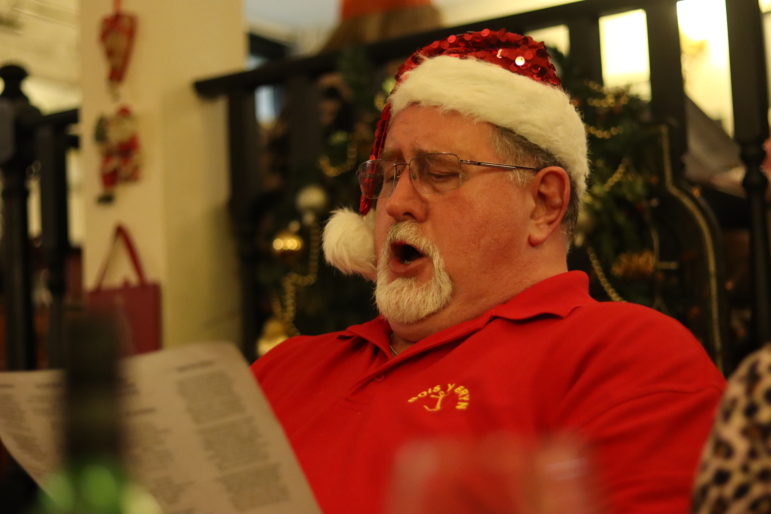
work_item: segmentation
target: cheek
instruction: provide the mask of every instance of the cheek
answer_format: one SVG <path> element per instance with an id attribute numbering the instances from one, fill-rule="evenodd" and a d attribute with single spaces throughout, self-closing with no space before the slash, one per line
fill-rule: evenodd
<path id="1" fill-rule="evenodd" d="M 441 228 L 436 231 L 434 238 L 447 270 L 450 274 L 454 275 L 478 264 L 479 256 L 489 245 L 485 222 L 474 209 L 467 206 L 455 205 L 456 209 L 451 209 L 444 213 Z"/>
<path id="2" fill-rule="evenodd" d="M 523 244 L 524 238 L 522 227 L 523 221 L 515 210 L 502 208 L 500 203 L 493 201 L 481 208 L 477 204 L 473 208 L 459 209 L 447 214 L 448 218 L 441 236 L 442 242 L 440 250 L 449 273 L 461 273 L 475 268 L 477 273 L 484 273 L 502 266 L 508 266 Z M 511 201 L 511 197 L 506 197 L 506 201 Z"/>

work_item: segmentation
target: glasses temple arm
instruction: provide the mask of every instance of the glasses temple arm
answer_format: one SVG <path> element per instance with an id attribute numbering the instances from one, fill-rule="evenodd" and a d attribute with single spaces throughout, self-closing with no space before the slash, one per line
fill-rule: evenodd
<path id="1" fill-rule="evenodd" d="M 494 163 L 482 161 L 478 161 L 462 159 L 459 159 L 459 163 L 477 166 L 485 166 L 501 168 L 508 169 L 515 169 L 536 170 L 539 168 L 532 167 Z"/>

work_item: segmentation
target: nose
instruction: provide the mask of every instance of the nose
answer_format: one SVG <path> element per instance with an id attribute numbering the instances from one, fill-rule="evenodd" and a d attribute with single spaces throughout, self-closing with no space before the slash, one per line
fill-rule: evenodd
<path id="1" fill-rule="evenodd" d="M 427 207 L 425 200 L 415 188 L 411 175 L 411 170 L 405 169 L 398 178 L 395 186 L 390 196 L 384 199 L 386 212 L 392 218 L 399 221 L 410 219 L 417 221 L 423 221 L 426 215 Z"/>

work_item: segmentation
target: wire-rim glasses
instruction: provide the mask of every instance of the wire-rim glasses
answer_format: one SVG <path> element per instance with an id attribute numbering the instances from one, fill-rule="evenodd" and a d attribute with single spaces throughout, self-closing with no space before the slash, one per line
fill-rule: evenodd
<path id="1" fill-rule="evenodd" d="M 408 161 L 402 161 L 383 159 L 376 159 L 363 162 L 357 169 L 357 173 L 362 195 L 369 199 L 375 199 L 391 196 L 404 169 L 408 169 L 410 178 L 414 188 L 421 194 L 425 195 L 442 194 L 459 188 L 471 176 L 463 169 L 463 165 L 496 168 L 489 171 L 500 171 L 523 170 L 537 171 L 539 168 L 463 159 L 452 153 L 423 153 Z"/>

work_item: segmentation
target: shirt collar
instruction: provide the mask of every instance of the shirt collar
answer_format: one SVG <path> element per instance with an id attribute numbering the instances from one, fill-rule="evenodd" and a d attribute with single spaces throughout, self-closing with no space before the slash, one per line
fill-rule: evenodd
<path id="1" fill-rule="evenodd" d="M 564 318 L 578 306 L 596 302 L 588 294 L 588 276 L 582 271 L 571 271 L 554 276 L 535 284 L 524 290 L 506 302 L 495 307 L 475 318 L 446 329 L 427 338 L 432 340 L 438 337 L 442 339 L 456 337 L 479 329 L 495 317 L 517 321 L 522 321 L 545 315 L 555 316 Z M 388 353 L 389 338 L 391 331 L 389 324 L 381 315 L 369 322 L 349 327 L 341 335 L 345 337 L 359 337 L 372 343 Z"/>
<path id="2" fill-rule="evenodd" d="M 564 318 L 576 308 L 582 305 L 596 302 L 588 295 L 588 277 L 583 271 L 571 271 L 554 276 L 535 284 L 524 290 L 508 301 L 493 308 L 487 313 L 491 317 L 499 317 L 512 320 L 524 320 L 544 315 L 551 315 Z"/>

